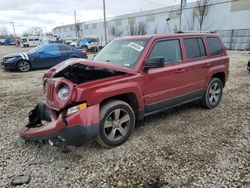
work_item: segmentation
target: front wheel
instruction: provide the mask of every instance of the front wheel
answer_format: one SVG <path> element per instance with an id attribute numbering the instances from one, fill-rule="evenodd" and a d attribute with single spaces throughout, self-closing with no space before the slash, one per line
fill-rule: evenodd
<path id="1" fill-rule="evenodd" d="M 29 62 L 25 60 L 22 60 L 18 62 L 17 65 L 17 70 L 21 72 L 28 72 L 31 68 L 31 66 Z"/>
<path id="2" fill-rule="evenodd" d="M 135 125 L 135 114 L 133 110 L 130 105 L 125 102 L 118 100 L 114 100 L 107 103 L 101 107 L 100 114 L 100 119 L 99 134 L 97 140 L 98 143 L 103 146 L 107 148 L 115 147 L 116 146 L 120 145 L 126 141 L 129 137 L 133 130 Z"/>
<path id="3" fill-rule="evenodd" d="M 204 95 L 201 101 L 202 106 L 210 109 L 214 108 L 219 105 L 220 101 L 222 97 L 223 91 L 223 85 L 220 79 L 216 78 L 212 78 Z"/>

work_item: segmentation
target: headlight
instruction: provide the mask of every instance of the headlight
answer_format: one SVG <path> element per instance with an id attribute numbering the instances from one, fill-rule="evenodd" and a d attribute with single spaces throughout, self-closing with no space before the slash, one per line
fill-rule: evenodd
<path id="1" fill-rule="evenodd" d="M 70 94 L 70 90 L 68 86 L 66 85 L 62 85 L 59 90 L 58 93 L 58 98 L 62 101 L 66 100 L 69 96 Z"/>
<path id="2" fill-rule="evenodd" d="M 7 61 L 11 61 L 17 58 L 14 57 L 13 58 L 9 58 L 5 60 Z"/>

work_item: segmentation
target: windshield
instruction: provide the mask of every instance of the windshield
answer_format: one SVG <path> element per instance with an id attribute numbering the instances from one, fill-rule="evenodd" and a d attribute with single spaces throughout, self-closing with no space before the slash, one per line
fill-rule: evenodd
<path id="1" fill-rule="evenodd" d="M 131 39 L 133 40 L 125 39 L 117 39 L 119 40 L 114 40 L 109 43 L 95 56 L 94 60 L 103 61 L 113 64 L 133 69 L 136 65 L 138 60 L 143 52 L 147 42 L 147 40 L 139 40 Z"/>

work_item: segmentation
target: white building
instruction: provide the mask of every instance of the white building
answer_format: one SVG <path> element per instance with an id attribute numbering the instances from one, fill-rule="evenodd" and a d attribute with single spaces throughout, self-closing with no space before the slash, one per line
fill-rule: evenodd
<path id="1" fill-rule="evenodd" d="M 158 34 L 174 32 L 179 30 L 180 15 L 181 15 L 181 31 L 197 31 L 200 29 L 197 15 L 200 14 L 197 6 L 197 2 L 193 2 L 191 3 L 187 3 L 183 8 L 182 15 L 180 12 L 180 6 L 171 6 L 147 11 L 143 11 L 114 17 L 107 20 L 108 40 L 118 36 L 141 34 Z M 207 8 L 201 30 L 206 31 L 215 31 L 220 34 L 221 34 L 224 39 L 226 47 L 234 49 L 245 49 L 250 48 L 250 0 L 210 0 Z M 84 22 L 80 23 L 80 39 L 88 35 L 97 35 L 103 42 L 104 36 L 104 31 L 103 20 L 93 20 L 95 21 Z M 55 27 L 53 30 L 54 35 L 62 37 L 68 37 L 76 36 L 75 25 L 73 24 Z M 137 32 L 142 31 L 144 32 Z"/>

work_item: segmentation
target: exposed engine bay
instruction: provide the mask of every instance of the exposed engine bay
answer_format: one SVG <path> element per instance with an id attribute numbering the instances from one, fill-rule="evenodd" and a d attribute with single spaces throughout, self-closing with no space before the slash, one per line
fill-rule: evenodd
<path id="1" fill-rule="evenodd" d="M 127 74 L 122 72 L 107 69 L 97 68 L 97 67 L 80 64 L 75 64 L 71 66 L 69 66 L 54 75 L 55 79 L 57 77 L 63 77 L 71 81 L 76 84 L 84 83 L 84 82 L 106 78 L 121 75 Z"/>

